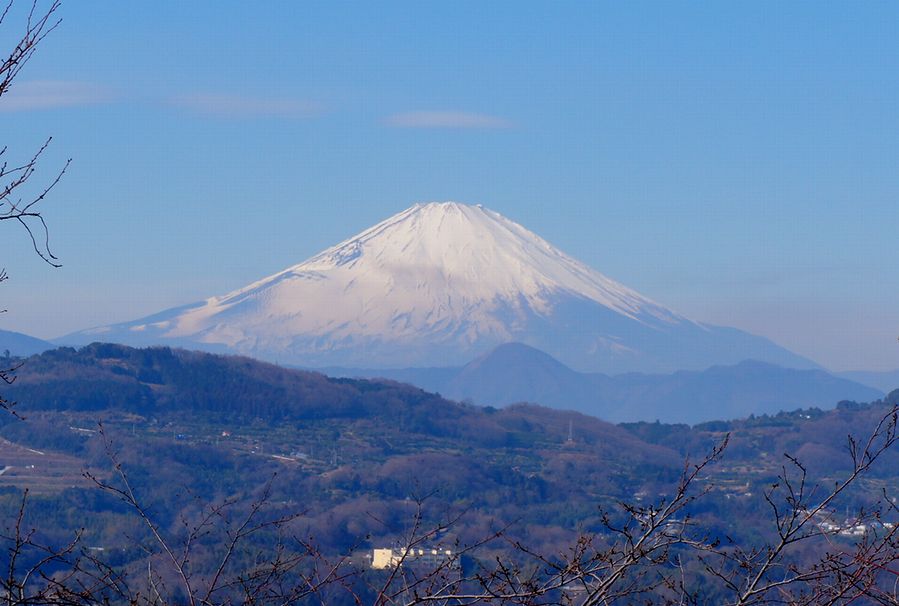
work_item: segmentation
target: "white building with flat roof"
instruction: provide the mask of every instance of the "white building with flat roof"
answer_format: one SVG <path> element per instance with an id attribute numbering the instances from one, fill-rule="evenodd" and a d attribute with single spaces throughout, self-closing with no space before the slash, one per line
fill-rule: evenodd
<path id="1" fill-rule="evenodd" d="M 376 569 L 390 569 L 399 566 L 429 566 L 435 568 L 442 565 L 454 568 L 458 566 L 458 562 L 454 559 L 452 550 L 436 548 L 412 547 L 406 549 L 400 548 L 373 548 L 371 559 L 371 568 Z"/>

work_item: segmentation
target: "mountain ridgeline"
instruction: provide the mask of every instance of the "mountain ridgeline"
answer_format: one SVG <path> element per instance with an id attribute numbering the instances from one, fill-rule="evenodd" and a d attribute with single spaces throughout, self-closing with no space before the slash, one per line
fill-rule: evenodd
<path id="1" fill-rule="evenodd" d="M 17 357 L 25 357 L 55 348 L 52 343 L 21 333 L 12 331 L 0 330 L 0 353 L 9 351 L 9 355 Z"/>
<path id="2" fill-rule="evenodd" d="M 524 227 L 486 208 L 449 202 L 418 204 L 300 263 L 230 293 L 161 312 L 142 319 L 78 332 L 57 340 L 60 345 L 83 345 L 97 340 L 135 345 L 166 345 L 238 354 L 305 367 L 400 368 L 414 366 L 459 366 L 508 342 L 521 342 L 546 352 L 577 371 L 613 374 L 630 371 L 669 372 L 756 359 L 788 367 L 815 369 L 818 365 L 763 338 L 734 329 L 697 323 L 617 282 L 569 256 Z"/>
<path id="3" fill-rule="evenodd" d="M 377 416 L 387 422 L 402 414 L 406 423 L 421 424 L 421 431 L 439 430 L 441 415 L 458 416 L 461 406 L 415 387 L 393 382 L 330 378 L 318 373 L 286 369 L 251 359 L 159 347 L 140 349 L 114 344 L 96 343 L 79 349 L 59 348 L 30 358 L 19 371 L 16 382 L 4 391 L 5 397 L 18 402 L 22 412 L 45 410 L 81 412 L 115 410 L 146 416 L 174 414 L 211 415 L 218 419 L 246 423 L 258 418 L 266 423 L 303 419 Z"/>
<path id="4" fill-rule="evenodd" d="M 420 425 L 419 431 L 441 431 L 440 420 L 464 418 L 463 411 L 482 410 L 428 392 L 439 392 L 457 400 L 495 406 L 529 402 L 564 410 L 574 410 L 611 422 L 655 421 L 696 423 L 813 407 L 828 407 L 841 400 L 872 401 L 882 397 L 882 392 L 815 370 L 795 370 L 749 361 L 728 367 L 713 367 L 702 372 L 682 371 L 668 375 L 625 374 L 617 376 L 577 373 L 544 353 L 520 344 L 506 344 L 462 367 L 381 371 L 326 369 L 327 374 L 285 368 L 247 358 L 157 347 L 138 349 L 120 345 L 96 343 L 78 350 L 63 347 L 29 358 L 4 396 L 21 402 L 25 410 L 89 411 L 115 408 L 146 416 L 168 412 L 213 415 L 243 421 L 259 418 L 268 423 L 291 419 L 382 416 L 388 421 L 402 415 L 404 422 Z"/>
<path id="5" fill-rule="evenodd" d="M 756 414 L 775 414 L 786 410 L 827 405 L 841 400 L 870 401 L 880 398 L 887 389 L 883 391 L 815 369 L 790 369 L 759 361 L 748 360 L 729 366 L 718 365 L 701 371 L 680 371 L 670 374 L 627 373 L 613 376 L 597 373 L 578 373 L 545 353 L 522 344 L 513 343 L 503 345 L 461 367 L 394 369 L 396 370 L 322 368 L 329 375 L 350 377 L 385 378 L 409 383 L 451 398 L 487 405 L 501 406 L 521 402 L 532 402 L 558 409 L 574 410 L 612 422 L 654 421 L 694 424 L 719 419 L 734 419 Z"/>

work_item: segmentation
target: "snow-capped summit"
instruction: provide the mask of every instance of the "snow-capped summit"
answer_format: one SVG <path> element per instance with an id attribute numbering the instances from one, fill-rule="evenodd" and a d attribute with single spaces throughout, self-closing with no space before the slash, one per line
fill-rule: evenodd
<path id="1" fill-rule="evenodd" d="M 167 343 L 235 352 L 307 366 L 442 366 L 460 364 L 505 342 L 519 341 L 537 347 L 581 370 L 666 370 L 702 367 L 754 357 L 795 366 L 812 364 L 762 339 L 734 330 L 705 326 L 688 320 L 573 259 L 522 226 L 482 206 L 445 202 L 415 205 L 301 263 L 225 295 L 133 322 L 76 333 L 63 341 L 111 340 L 134 344 Z"/>

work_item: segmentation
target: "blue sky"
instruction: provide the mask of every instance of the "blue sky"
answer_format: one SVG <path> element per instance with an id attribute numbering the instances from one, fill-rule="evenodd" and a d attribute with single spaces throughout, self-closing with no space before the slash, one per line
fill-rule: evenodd
<path id="1" fill-rule="evenodd" d="M 451 200 L 483 204 L 518 221 L 587 264 L 680 312 L 702 321 L 736 326 L 771 338 L 834 369 L 899 367 L 899 279 L 894 252 L 899 215 L 899 44 L 897 3 L 507 2 L 110 2 L 70 0 L 59 10 L 63 20 L 0 103 L 0 142 L 22 158 L 51 135 L 55 138 L 38 177 L 48 179 L 67 157 L 74 158 L 70 170 L 44 208 L 62 269 L 51 269 L 29 252 L 26 235 L 6 224 L 0 247 L 11 280 L 3 284 L 3 327 L 49 338 L 89 326 L 125 320 L 227 291 L 292 264 L 418 201 Z M 5 50 L 14 32 L 4 24 L 0 37 Z"/>

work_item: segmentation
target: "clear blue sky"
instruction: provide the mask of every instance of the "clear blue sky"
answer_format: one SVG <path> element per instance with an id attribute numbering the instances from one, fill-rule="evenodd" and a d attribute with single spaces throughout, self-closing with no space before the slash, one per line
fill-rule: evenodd
<path id="1" fill-rule="evenodd" d="M 55 138 L 42 172 L 46 179 L 67 156 L 74 159 L 69 173 L 44 208 L 62 268 L 54 271 L 29 253 L 25 234 L 4 224 L 0 251 L 12 279 L 3 284 L 0 327 L 50 338 L 88 326 L 120 321 L 224 292 L 286 267 L 418 201 L 450 199 L 484 205 L 511 217 L 596 269 L 689 316 L 762 334 L 833 369 L 899 367 L 899 278 L 896 249 L 899 218 L 899 4 L 893 2 L 489 2 L 111 2 L 67 0 L 60 11 L 63 21 L 0 103 L 0 135 L 14 157 L 23 157 L 50 134 Z M 0 38 L 5 51 L 13 31 L 4 25 Z"/>

